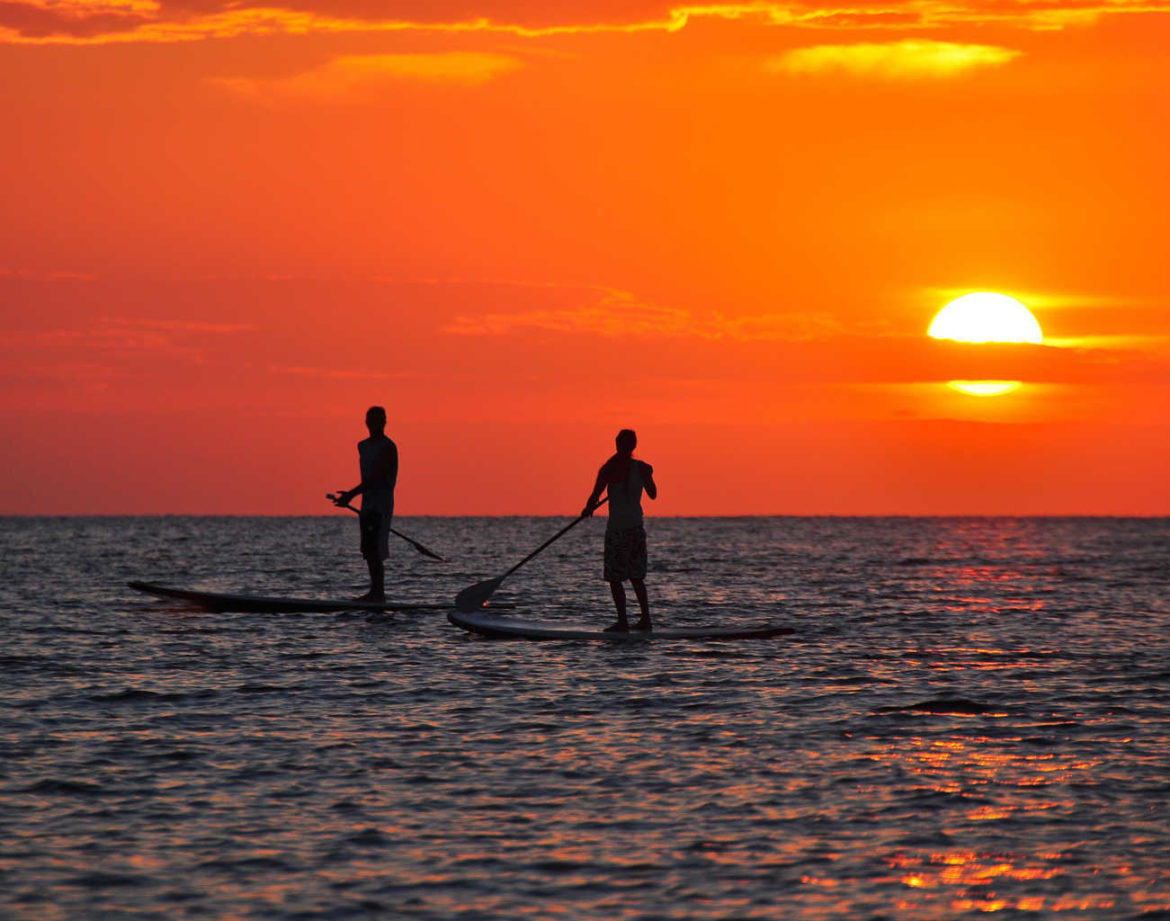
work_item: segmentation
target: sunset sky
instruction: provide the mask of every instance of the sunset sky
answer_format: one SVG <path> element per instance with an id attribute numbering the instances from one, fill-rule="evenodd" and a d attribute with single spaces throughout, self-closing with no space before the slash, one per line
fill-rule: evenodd
<path id="1" fill-rule="evenodd" d="M 0 0 L 0 185 L 1 513 L 331 513 L 323 493 L 354 484 L 366 406 L 384 404 L 402 457 L 397 509 L 404 514 L 570 514 L 579 510 L 619 427 L 635 427 L 662 492 L 652 514 L 1170 514 L 1170 0 L 911 0 L 673 5 L 655 0 L 270 0 Z M 1043 328 L 1043 344 L 968 344 L 928 338 L 930 320 L 948 301 L 971 291 L 1003 292 L 1026 304 Z M 948 380 L 1020 380 L 1003 396 L 976 397 L 948 387 Z"/>

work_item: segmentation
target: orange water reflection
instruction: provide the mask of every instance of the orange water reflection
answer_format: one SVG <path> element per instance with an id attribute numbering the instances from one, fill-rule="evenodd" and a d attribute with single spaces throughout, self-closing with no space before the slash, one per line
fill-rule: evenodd
<path id="1" fill-rule="evenodd" d="M 1039 861 L 1058 861 L 1062 855 L 1057 853 L 1028 858 L 1020 855 L 957 850 L 942 853 L 920 854 L 897 854 L 888 859 L 890 867 L 899 873 L 900 882 L 910 890 L 922 891 L 915 897 L 903 897 L 897 901 L 898 908 L 904 911 L 920 909 L 926 901 L 942 896 L 951 910 L 992 912 L 1006 910 L 1039 911 L 1100 911 L 1115 907 L 1117 897 L 1106 892 L 1055 896 L 1016 892 L 1002 892 L 998 889 L 1026 889 L 1027 882 L 1052 879 L 1061 872 L 1051 866 L 1041 865 Z"/>
<path id="2" fill-rule="evenodd" d="M 961 519 L 937 522 L 929 545 L 924 546 L 919 585 L 942 610 L 1002 612 L 1043 611 L 1048 605 L 1048 597 L 1053 590 L 1051 570 L 1035 567 L 1046 553 L 1046 542 L 1036 532 L 1034 523 L 1023 520 L 978 520 Z"/>

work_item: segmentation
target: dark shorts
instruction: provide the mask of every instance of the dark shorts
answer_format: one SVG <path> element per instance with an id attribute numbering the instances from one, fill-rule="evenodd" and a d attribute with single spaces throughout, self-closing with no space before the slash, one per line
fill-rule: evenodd
<path id="1" fill-rule="evenodd" d="M 362 511 L 359 517 L 361 554 L 365 559 L 386 560 L 389 555 L 389 536 L 392 516 L 374 511 Z"/>
<path id="2" fill-rule="evenodd" d="M 641 526 L 617 530 L 607 530 L 605 538 L 604 565 L 604 579 L 608 581 L 623 581 L 633 579 L 645 579 L 647 571 L 647 549 L 645 529 Z"/>

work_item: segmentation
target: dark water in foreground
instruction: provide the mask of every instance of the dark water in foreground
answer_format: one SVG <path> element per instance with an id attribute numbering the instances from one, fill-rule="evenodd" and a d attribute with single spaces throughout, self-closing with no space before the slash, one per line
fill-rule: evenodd
<path id="1" fill-rule="evenodd" d="M 651 519 L 652 588 L 658 619 L 680 624 L 790 622 L 796 637 L 723 643 L 510 643 L 469 638 L 438 613 L 379 616 L 203 614 L 136 596 L 122 585 L 133 578 L 270 594 L 335 594 L 363 588 L 353 522 L 343 518 L 130 518 L 118 519 L 0 519 L 0 689 L 0 917 L 7 919 L 720 919 L 959 918 L 1002 909 L 1036 918 L 1170 917 L 1170 613 L 1167 597 L 1170 521 L 1078 519 Z M 563 520 L 517 519 L 401 519 L 399 528 L 457 561 L 436 565 L 399 543 L 390 564 L 400 598 L 434 602 L 506 569 L 563 524 Z M 506 595 L 527 615 L 607 623 L 611 614 L 598 560 L 602 522 L 585 523 L 505 583 Z"/>

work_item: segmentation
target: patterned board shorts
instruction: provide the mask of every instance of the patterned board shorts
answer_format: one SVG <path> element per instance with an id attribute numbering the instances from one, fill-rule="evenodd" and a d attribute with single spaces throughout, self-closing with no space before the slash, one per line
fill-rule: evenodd
<path id="1" fill-rule="evenodd" d="M 604 563 L 604 579 L 608 581 L 623 581 L 633 579 L 645 579 L 647 571 L 647 549 L 645 529 L 641 526 L 617 530 L 607 530 L 605 538 Z"/>
<path id="2" fill-rule="evenodd" d="M 392 517 L 376 511 L 362 511 L 359 517 L 360 532 L 361 534 L 360 545 L 362 558 L 384 560 L 389 557 L 389 536 Z"/>

